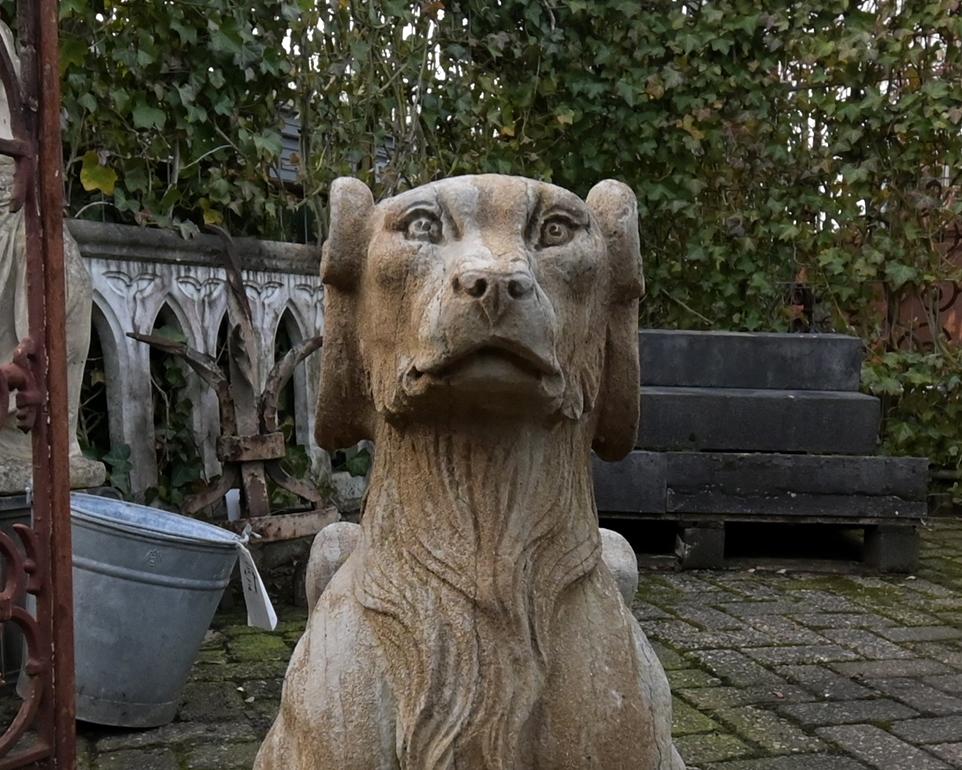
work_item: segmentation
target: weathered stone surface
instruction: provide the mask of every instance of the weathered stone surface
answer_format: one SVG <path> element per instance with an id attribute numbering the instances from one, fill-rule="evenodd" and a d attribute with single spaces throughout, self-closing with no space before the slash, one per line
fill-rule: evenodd
<path id="1" fill-rule="evenodd" d="M 209 745 L 192 750 L 188 753 L 185 766 L 187 770 L 247 770 L 252 766 L 259 746 L 258 742 L 223 745 Z"/>
<path id="2" fill-rule="evenodd" d="M 208 715 L 203 708 L 180 709 L 179 720 L 158 728 L 147 730 L 108 732 L 97 740 L 97 751 L 101 753 L 148 748 L 191 746 L 207 744 L 224 744 L 256 740 L 257 736 L 249 725 L 240 720 L 229 722 L 207 722 Z M 242 717 L 243 707 L 236 701 L 231 716 L 235 719 Z M 194 688 L 191 693 L 201 701 L 209 701 Z M 220 698 L 223 691 L 213 690 L 214 698 Z M 194 716 L 201 716 L 201 721 L 185 721 Z"/>
<path id="3" fill-rule="evenodd" d="M 711 765 L 709 770 L 865 770 L 866 765 L 851 758 L 830 754 L 806 754 L 793 756 L 771 757 L 742 761 L 725 762 Z"/>
<path id="4" fill-rule="evenodd" d="M 94 286 L 92 323 L 103 348 L 111 441 L 114 446 L 125 444 L 131 447 L 131 484 L 137 494 L 156 482 L 151 405 L 150 348 L 125 336 L 127 332 L 150 334 L 161 309 L 165 306 L 174 314 L 189 346 L 216 358 L 219 334 L 228 303 L 221 257 L 225 247 L 218 236 L 203 235 L 187 240 L 173 233 L 156 229 L 74 220 L 67 223 L 77 241 Z M 319 255 L 317 247 L 240 238 L 235 240 L 260 349 L 268 352 L 258 362 L 258 376 L 263 380 L 274 361 L 275 338 L 281 327 L 297 342 L 323 332 L 323 289 L 318 271 Z M 293 374 L 296 441 L 307 448 L 317 474 L 330 473 L 329 457 L 318 450 L 313 439 L 314 412 L 318 382 L 316 365 L 299 366 Z M 188 389 L 193 405 L 192 424 L 209 477 L 221 473 L 215 445 L 219 422 L 216 394 L 193 379 Z"/>
<path id="5" fill-rule="evenodd" d="M 668 591 L 687 593 L 691 597 L 700 597 L 705 594 L 710 594 L 716 599 L 721 600 L 728 590 L 718 584 L 710 573 L 695 574 L 689 573 L 681 573 L 672 577 L 670 584 L 665 586 Z"/>
<path id="6" fill-rule="evenodd" d="M 673 704 L 673 733 L 679 736 L 697 733 L 714 732 L 718 730 L 719 726 L 716 722 L 685 703 L 676 699 Z"/>
<path id="7" fill-rule="evenodd" d="M 214 684 L 201 684 L 190 682 L 185 687 L 182 694 L 182 705 L 179 711 L 179 718 L 186 721 L 199 720 L 213 722 L 234 720 L 243 710 L 243 703 L 236 687 L 232 683 Z"/>
<path id="8" fill-rule="evenodd" d="M 959 639 L 945 631 L 962 619 L 934 608 L 958 595 L 962 580 L 962 523 L 950 518 L 931 518 L 922 534 L 923 559 L 915 579 L 852 575 L 730 571 L 709 573 L 642 571 L 637 614 L 664 624 L 673 641 L 651 645 L 669 674 L 676 697 L 688 705 L 677 714 L 689 730 L 712 729 L 677 737 L 676 743 L 683 757 L 701 770 L 784 770 L 872 768 L 890 770 L 915 767 L 911 759 L 928 754 L 953 767 L 962 766 L 962 740 L 950 738 L 959 727 L 954 721 L 927 722 L 934 716 L 960 717 L 954 699 L 962 699 L 962 677 L 930 658 L 939 673 L 927 674 L 916 662 L 930 653 L 942 657 L 962 652 Z M 242 609 L 219 613 L 191 679 L 194 683 L 215 685 L 209 694 L 194 690 L 194 702 L 220 698 L 222 684 L 231 682 L 242 702 L 232 701 L 237 714 L 227 721 L 206 722 L 203 708 L 183 712 L 169 727 L 140 732 L 107 731 L 81 723 L 79 766 L 84 770 L 103 770 L 99 763 L 119 751 L 166 748 L 174 753 L 181 769 L 187 767 L 192 752 L 206 747 L 215 759 L 232 743 L 241 751 L 265 734 L 276 716 L 283 661 L 239 661 L 229 645 L 240 637 L 279 637 L 292 646 L 304 626 L 301 610 L 279 605 L 282 620 L 275 635 L 246 627 Z M 873 652 L 874 639 L 863 637 L 844 637 L 860 660 L 806 665 L 759 665 L 780 680 L 766 685 L 722 683 L 695 652 L 732 653 L 756 647 L 816 644 L 798 626 L 816 631 L 866 629 L 879 636 L 892 629 L 891 642 L 912 651 L 918 658 L 875 661 L 864 656 Z M 829 725 L 806 724 L 783 710 L 789 704 L 824 704 L 829 714 L 835 701 L 847 712 L 851 701 L 871 704 L 881 699 L 906 705 L 920 716 L 898 721 L 905 734 L 898 734 L 888 718 L 872 723 L 864 744 L 860 737 L 869 721 L 851 723 L 856 732 L 848 742 Z M 792 754 L 753 738 L 753 723 L 722 719 L 723 713 L 749 706 L 824 742 L 825 748 L 813 753 Z M 875 742 L 894 748 L 890 764 L 870 764 L 871 755 L 859 753 Z M 860 662 L 874 667 L 842 675 L 828 667 Z M 742 635 L 739 648 L 724 650 L 742 631 L 731 620 L 757 635 Z M 743 611 L 748 605 L 763 605 L 763 613 Z M 740 615 L 726 611 L 738 599 Z M 898 625 L 892 614 L 916 625 Z M 208 675 L 213 668 L 220 673 L 214 681 Z M 925 753 L 913 755 L 906 745 Z"/>
<path id="9" fill-rule="evenodd" d="M 723 734 L 713 733 L 709 734 L 694 734 L 677 737 L 676 743 L 680 754 L 685 761 L 701 767 L 708 763 L 721 761 L 750 755 L 754 751 L 747 744 L 735 736 Z"/>
<path id="10" fill-rule="evenodd" d="M 118 261 L 182 264 L 219 268 L 222 264 L 223 240 L 215 235 L 201 233 L 187 240 L 173 231 L 157 228 L 145 228 L 125 225 L 74 219 L 67 222 L 85 257 Z M 263 241 L 252 238 L 238 237 L 234 241 L 241 268 L 246 271 L 272 272 L 302 276 L 316 272 L 320 256 L 317 247 L 312 245 Z"/>
<path id="11" fill-rule="evenodd" d="M 944 692 L 916 679 L 902 678 L 880 679 L 872 680 L 872 687 L 888 696 L 899 700 L 922 713 L 943 715 L 962 714 L 962 698 Z"/>
<path id="12" fill-rule="evenodd" d="M 775 496 L 781 493 L 824 495 L 845 495 L 888 496 L 913 500 L 925 500 L 928 482 L 928 458 L 896 457 L 881 457 L 733 452 L 667 452 L 659 455 L 665 459 L 665 477 L 667 485 L 676 491 L 710 489 L 727 495 L 744 496 Z"/>
<path id="13" fill-rule="evenodd" d="M 611 518 L 635 518 L 680 521 L 676 552 L 682 566 L 689 569 L 718 568 L 724 565 L 724 531 L 705 532 L 697 527 L 725 522 L 788 521 L 827 523 L 841 522 L 865 525 L 867 532 L 866 560 L 883 572 L 903 572 L 912 569 L 913 542 L 918 538 L 912 527 L 928 513 L 925 499 L 929 462 L 923 458 L 850 457 L 836 454 L 820 456 L 735 452 L 655 452 L 637 449 L 617 464 L 594 461 L 594 482 L 600 516 Z M 874 528 L 877 521 L 902 527 L 898 532 L 879 539 Z"/>
<path id="14" fill-rule="evenodd" d="M 716 686 L 693 688 L 687 688 L 682 685 L 676 685 L 673 678 L 671 678 L 673 689 L 677 686 L 679 695 L 699 708 L 711 712 L 721 709 L 752 705 L 763 705 L 770 707 L 776 704 L 813 701 L 814 697 L 811 692 L 800 686 L 792 685 L 750 686 L 751 687 Z"/>
<path id="15" fill-rule="evenodd" d="M 768 634 L 746 625 L 736 631 L 702 631 L 688 623 L 680 621 L 654 621 L 647 624 L 650 635 L 654 638 L 663 640 L 667 643 L 686 647 L 693 650 L 717 650 L 721 648 L 742 648 L 769 644 L 774 641 Z"/>
<path id="16" fill-rule="evenodd" d="M 769 600 L 736 602 L 723 602 L 720 606 L 723 610 L 738 617 L 746 617 L 766 615 L 775 615 L 788 614 L 794 610 L 800 610 L 801 606 L 797 599 L 793 600 L 785 598 Z"/>
<path id="17" fill-rule="evenodd" d="M 667 670 L 674 669 L 684 669 L 689 667 L 689 663 L 687 659 L 671 648 L 657 642 L 652 642 L 651 646 L 662 664 L 663 668 Z"/>
<path id="18" fill-rule="evenodd" d="M 792 619 L 804 625 L 815 629 L 838 628 L 864 628 L 877 629 L 878 633 L 885 635 L 884 629 L 893 625 L 892 621 L 873 613 L 862 613 L 840 614 L 836 612 L 809 612 L 792 614 Z"/>
<path id="19" fill-rule="evenodd" d="M 905 588 L 910 591 L 928 596 L 941 598 L 946 600 L 952 605 L 958 605 L 959 598 L 952 589 L 945 586 L 936 584 L 924 578 L 914 577 L 905 583 Z"/>
<path id="20" fill-rule="evenodd" d="M 769 665 L 783 665 L 816 664 L 831 661 L 842 661 L 855 659 L 859 657 L 853 652 L 836 645 L 782 645 L 784 646 L 762 647 L 745 650 L 745 654 L 762 663 Z"/>
<path id="21" fill-rule="evenodd" d="M 672 604 L 672 611 L 675 616 L 708 630 L 734 631 L 744 627 L 744 621 L 719 610 L 706 606 L 701 602 L 681 602 Z"/>
<path id="22" fill-rule="evenodd" d="M 807 726 L 826 725 L 836 725 L 866 722 L 889 722 L 917 715 L 915 711 L 902 704 L 885 698 L 881 699 L 816 703 L 788 704 L 779 709 L 783 714 Z"/>
<path id="23" fill-rule="evenodd" d="M 677 691 L 686 688 L 715 688 L 721 684 L 720 680 L 699 669 L 682 669 L 670 670 L 666 665 L 666 672 L 673 691 Z M 659 659 L 664 663 L 659 653 Z"/>
<path id="24" fill-rule="evenodd" d="M 720 678 L 735 686 L 778 685 L 784 684 L 784 680 L 752 660 L 742 653 L 735 650 L 709 650 L 693 652 L 693 655 L 710 671 Z"/>
<path id="25" fill-rule="evenodd" d="M 891 604 L 879 609 L 881 615 L 897 624 L 907 626 L 930 626 L 938 622 L 939 618 L 935 615 L 904 604 Z"/>
<path id="26" fill-rule="evenodd" d="M 789 665 L 777 667 L 776 672 L 790 679 L 803 684 L 818 698 L 836 700 L 844 700 L 864 698 L 873 695 L 873 691 L 847 677 L 843 676 L 820 665 L 808 664 L 804 665 Z"/>
<path id="27" fill-rule="evenodd" d="M 266 678 L 283 677 L 286 669 L 286 661 L 282 658 L 276 658 L 272 656 L 264 660 L 246 660 L 242 663 L 228 663 L 224 662 L 207 663 L 200 659 L 191 674 L 191 681 L 220 681 L 252 678 L 257 677 Z"/>
<path id="28" fill-rule="evenodd" d="M 618 462 L 605 462 L 593 455 L 593 479 L 598 510 L 602 515 L 612 513 L 639 513 L 660 514 L 665 512 L 666 492 L 666 458 L 663 453 L 634 450 Z"/>
<path id="29" fill-rule="evenodd" d="M 937 661 L 956 670 L 962 669 L 962 648 L 950 642 L 946 643 L 928 642 L 906 642 L 905 646 L 912 650 L 916 655 Z"/>
<path id="30" fill-rule="evenodd" d="M 637 591 L 639 580 L 638 564 L 636 555 L 631 545 L 622 535 L 609 529 L 601 528 L 602 558 L 613 576 L 624 601 L 626 605 L 630 605 Z"/>
<path id="31" fill-rule="evenodd" d="M 675 388 L 643 387 L 641 391 L 641 415 L 636 446 L 641 449 L 785 452 L 801 452 L 815 454 L 873 454 L 876 448 L 880 416 L 879 399 L 856 393 L 817 391 Z"/>
<path id="32" fill-rule="evenodd" d="M 897 735 L 909 741 L 930 744 L 952 743 L 962 741 L 962 716 L 949 716 L 912 719 L 905 721 L 896 722 L 891 725 L 891 730 Z"/>
<path id="33" fill-rule="evenodd" d="M 334 522 L 323 529 L 315 536 L 312 546 L 305 579 L 307 605 L 309 609 L 315 606 L 319 597 L 330 581 L 357 546 L 361 536 L 361 525 L 349 522 Z"/>
<path id="34" fill-rule="evenodd" d="M 934 754 L 947 762 L 954 768 L 962 767 L 962 742 L 941 744 L 928 746 L 927 749 Z"/>
<path id="35" fill-rule="evenodd" d="M 930 675 L 947 672 L 948 668 L 943 664 L 934 660 L 905 660 L 900 659 L 885 661 L 859 661 L 831 663 L 830 667 L 841 674 L 867 680 L 876 678 L 887 679 L 908 676 L 915 676 Z"/>
<path id="36" fill-rule="evenodd" d="M 942 674 L 942 675 L 923 677 L 922 681 L 945 692 L 962 696 L 962 674 Z"/>
<path id="37" fill-rule="evenodd" d="M 750 615 L 744 617 L 743 621 L 753 628 L 765 633 L 779 644 L 792 646 L 813 645 L 826 645 L 827 641 L 825 637 L 804 627 L 790 619 L 780 615 Z"/>
<path id="38" fill-rule="evenodd" d="M 241 661 L 249 661 L 253 663 L 260 663 L 272 660 L 286 660 L 290 654 L 290 647 L 280 636 L 241 635 L 229 643 L 230 651 Z"/>
<path id="39" fill-rule="evenodd" d="M 917 501 L 888 496 L 799 494 L 791 493 L 772 495 L 730 495 L 711 490 L 688 492 L 668 488 L 666 507 L 669 514 L 710 515 L 729 521 L 750 521 L 769 520 L 773 517 L 836 519 L 840 521 L 874 520 L 893 521 L 898 525 L 888 528 L 900 530 L 887 544 L 877 540 L 877 546 L 866 555 L 882 571 L 909 571 L 895 568 L 910 562 L 916 552 L 916 534 L 911 525 L 927 515 L 927 507 L 925 501 Z"/>
<path id="40" fill-rule="evenodd" d="M 821 728 L 817 730 L 818 735 L 837 744 L 847 751 L 880 770 L 888 770 L 892 768 L 910 768 L 914 770 L 947 770 L 949 766 L 925 751 L 906 743 L 877 727 L 863 724 Z"/>
<path id="41" fill-rule="evenodd" d="M 716 712 L 717 719 L 729 725 L 741 736 L 746 737 L 754 743 L 762 747 L 765 752 L 773 754 L 782 754 L 818 751 L 827 748 L 823 742 L 813 736 L 808 735 L 795 725 L 765 709 L 750 705 L 742 707 L 723 709 Z"/>
<path id="42" fill-rule="evenodd" d="M 725 331 L 698 331 L 646 329 L 640 332 L 640 359 L 642 385 L 743 388 L 856 391 L 859 386 L 863 342 L 855 337 L 833 334 L 744 333 Z"/>
<path id="43" fill-rule="evenodd" d="M 865 529 L 865 562 L 883 572 L 895 572 L 908 573 L 915 570 L 918 560 L 918 533 L 914 527 L 896 527 L 885 524 Z"/>
<path id="44" fill-rule="evenodd" d="M 843 628 L 844 629 L 828 629 L 823 631 L 823 635 L 843 646 L 855 651 L 862 657 L 867 659 L 890 660 L 915 657 L 912 652 L 882 638 L 868 630 Z"/>
<path id="45" fill-rule="evenodd" d="M 63 244 L 66 291 L 66 346 L 70 443 L 70 477 L 73 488 L 99 486 L 105 477 L 104 465 L 87 460 L 82 454 L 76 435 L 81 385 L 89 344 L 92 293 L 91 278 L 85 267 L 76 243 L 65 226 Z M 24 208 L 13 211 L 15 160 L 3 154 L 0 158 L 0 364 L 10 363 L 20 342 L 30 335 L 27 300 L 28 288 Z M 32 486 L 32 453 L 30 436 L 17 430 L 13 416 L 16 409 L 15 398 L 11 398 L 6 427 L 0 428 L 0 494 L 17 494 Z M 9 29 L 4 23 L 0 43 L 19 72 L 19 58 Z M 8 112 L 5 92 L 0 88 L 0 111 Z"/>
<path id="46" fill-rule="evenodd" d="M 331 228 L 324 254 L 325 340 L 316 426 L 320 446 L 331 449 L 374 438 L 377 450 L 362 518 L 360 543 L 320 595 L 288 670 L 280 712 L 256 759 L 256 770 L 362 769 L 371 767 L 472 768 L 570 765 L 570 758 L 587 756 L 609 770 L 678 770 L 684 765 L 672 747 L 670 691 L 662 667 L 621 597 L 609 570 L 600 568 L 602 547 L 591 484 L 590 450 L 607 460 L 620 459 L 633 447 L 638 411 L 637 312 L 643 287 L 634 194 L 618 182 L 601 182 L 584 201 L 555 186 L 514 177 L 480 176 L 443 180 L 375 204 L 369 190 L 357 180 L 338 179 L 331 189 Z"/>
<path id="47" fill-rule="evenodd" d="M 97 758 L 97 770 L 181 770 L 175 755 L 171 750 L 164 748 L 146 750 L 130 750 L 113 752 Z"/>

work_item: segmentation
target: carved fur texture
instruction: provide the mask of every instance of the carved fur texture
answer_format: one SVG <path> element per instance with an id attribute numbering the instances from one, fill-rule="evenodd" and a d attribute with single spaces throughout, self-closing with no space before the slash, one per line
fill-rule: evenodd
<path id="1" fill-rule="evenodd" d="M 332 190 L 332 224 L 324 258 L 326 329 L 317 438 L 330 449 L 373 437 L 377 452 L 357 547 L 320 595 L 287 672 L 280 713 L 257 758 L 256 770 L 503 770 L 538 769 L 679 770 L 684 766 L 670 742 L 671 698 L 663 671 L 603 561 L 590 472 L 591 449 L 612 460 L 631 449 L 638 419 L 637 303 L 643 288 L 634 195 L 619 182 L 601 182 L 584 201 L 566 190 L 533 180 L 493 175 L 445 179 L 376 204 L 357 180 L 337 180 Z"/>

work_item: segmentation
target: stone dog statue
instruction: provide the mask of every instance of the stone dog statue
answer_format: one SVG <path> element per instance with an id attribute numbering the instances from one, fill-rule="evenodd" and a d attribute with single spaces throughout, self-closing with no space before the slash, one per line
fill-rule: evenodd
<path id="1" fill-rule="evenodd" d="M 321 269 L 326 286 L 326 330 L 317 426 L 320 445 L 333 449 L 374 437 L 378 450 L 356 546 L 318 600 L 288 668 L 279 715 L 257 757 L 255 770 L 582 770 L 684 770 L 671 741 L 671 696 L 664 672 L 604 563 L 590 472 L 590 450 L 609 460 L 621 457 L 632 447 L 638 419 L 637 302 L 643 290 L 635 197 L 623 184 L 606 180 L 592 190 L 586 201 L 553 185 L 516 177 L 491 175 L 446 179 L 374 204 L 369 189 L 355 179 L 338 179 L 331 189 L 331 230 Z"/>

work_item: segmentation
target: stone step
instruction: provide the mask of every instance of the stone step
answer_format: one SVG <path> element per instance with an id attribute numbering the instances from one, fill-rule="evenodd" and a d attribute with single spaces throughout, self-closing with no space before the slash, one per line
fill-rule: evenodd
<path id="1" fill-rule="evenodd" d="M 713 491 L 683 492 L 667 489 L 667 515 L 676 514 L 688 519 L 704 516 L 728 521 L 793 520 L 883 520 L 887 523 L 901 521 L 914 522 L 926 516 L 927 508 L 925 501 L 907 500 L 889 495 L 837 494 L 833 495 L 788 493 L 765 495 L 732 495 Z"/>
<path id="2" fill-rule="evenodd" d="M 678 331 L 652 329 L 640 331 L 640 370 L 642 385 L 673 387 L 706 387 L 858 391 L 863 343 L 856 337 L 834 334 L 798 334 Z"/>
<path id="3" fill-rule="evenodd" d="M 641 415 L 636 447 L 646 449 L 669 450 L 796 452 L 815 454 L 871 454 L 875 452 L 880 419 L 879 399 L 858 393 L 835 391 L 660 387 L 641 387 Z"/>
<path id="4" fill-rule="evenodd" d="M 696 492 L 709 491 L 738 496 L 785 493 L 806 494 L 893 496 L 909 500 L 926 500 L 928 480 L 928 462 L 927 458 L 836 455 L 804 455 L 761 453 L 708 452 L 676 452 L 660 453 L 638 452 L 659 455 L 665 459 L 666 485 L 676 491 Z"/>
<path id="5" fill-rule="evenodd" d="M 663 514 L 666 510 L 667 489 L 666 484 L 666 460 L 668 453 L 641 451 L 636 450 L 629 453 L 627 457 L 617 462 L 606 462 L 592 454 L 594 487 L 598 510 L 625 513 Z"/>
<path id="6" fill-rule="evenodd" d="M 663 452 L 636 450 L 617 463 L 605 463 L 594 457 L 594 484 L 598 510 L 603 513 L 673 518 L 693 514 L 738 518 L 775 516 L 825 518 L 918 518 L 925 515 L 929 462 L 924 458 L 827 455 L 792 455 L 775 453 Z"/>

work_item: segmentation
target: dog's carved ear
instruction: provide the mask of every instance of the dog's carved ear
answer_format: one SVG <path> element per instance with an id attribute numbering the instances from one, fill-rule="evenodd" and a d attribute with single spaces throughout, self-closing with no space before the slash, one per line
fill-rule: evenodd
<path id="1" fill-rule="evenodd" d="M 330 225 L 328 238 L 323 247 L 321 267 L 321 276 L 325 286 L 324 341 L 321 358 L 321 377 L 316 416 L 315 434 L 318 445 L 330 451 L 351 446 L 364 439 L 372 438 L 371 407 L 360 355 L 356 331 L 358 319 L 358 286 L 367 252 L 374 208 L 373 195 L 365 184 L 354 178 L 338 178 L 332 184 L 330 191 Z"/>
<path id="2" fill-rule="evenodd" d="M 607 246 L 610 274 L 609 312 L 607 321 L 604 369 L 599 397 L 599 409 L 592 449 L 604 460 L 616 460 L 622 458 L 633 448 L 638 428 L 640 394 L 638 320 L 639 300 L 645 291 L 640 251 L 636 197 L 628 186 L 613 180 L 606 180 L 597 184 L 589 193 L 586 203 L 601 227 Z"/>
<path id="3" fill-rule="evenodd" d="M 360 277 L 369 239 L 369 227 L 374 204 L 372 193 L 366 184 L 355 178 L 339 177 L 332 182 L 329 196 L 330 225 L 328 238 L 324 245 L 321 269 L 321 277 L 325 284 L 347 290 L 355 287 Z"/>

